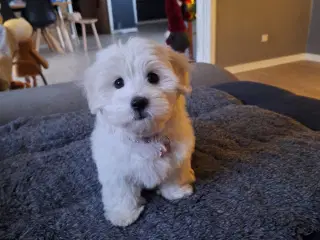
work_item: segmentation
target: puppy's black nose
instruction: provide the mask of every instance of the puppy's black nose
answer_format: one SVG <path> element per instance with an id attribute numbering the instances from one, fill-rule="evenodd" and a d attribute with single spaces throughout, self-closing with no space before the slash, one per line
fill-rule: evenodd
<path id="1" fill-rule="evenodd" d="M 134 97 L 131 102 L 131 107 L 136 111 L 142 111 L 148 106 L 149 102 L 150 101 L 147 98 L 143 97 L 136 96 L 138 97 Z"/>

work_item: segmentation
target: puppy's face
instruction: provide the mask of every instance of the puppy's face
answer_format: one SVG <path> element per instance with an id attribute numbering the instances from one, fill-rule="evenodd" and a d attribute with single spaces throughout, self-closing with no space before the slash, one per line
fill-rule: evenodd
<path id="1" fill-rule="evenodd" d="M 189 69 L 189 65 L 187 60 L 184 56 L 174 52 L 168 48 L 147 40 L 139 38 L 133 38 L 124 44 L 115 44 L 100 52 L 97 56 L 96 62 L 87 70 L 84 85 L 86 91 L 90 109 L 93 114 L 100 114 L 102 119 L 110 124 L 140 136 L 149 136 L 161 131 L 166 123 L 171 117 L 178 94 L 187 92 L 190 88 L 187 73 Z"/>

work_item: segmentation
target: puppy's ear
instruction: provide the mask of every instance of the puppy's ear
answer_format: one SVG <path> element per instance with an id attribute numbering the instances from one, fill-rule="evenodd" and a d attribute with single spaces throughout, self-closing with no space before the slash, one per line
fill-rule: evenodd
<path id="1" fill-rule="evenodd" d="M 183 54 L 174 51 L 170 48 L 168 48 L 168 52 L 169 62 L 170 62 L 175 73 L 179 80 L 178 89 L 177 89 L 180 93 L 185 94 L 186 94 L 190 93 L 192 89 L 190 84 L 189 75 L 189 74 L 191 70 L 191 65 L 188 60 L 188 58 Z"/>

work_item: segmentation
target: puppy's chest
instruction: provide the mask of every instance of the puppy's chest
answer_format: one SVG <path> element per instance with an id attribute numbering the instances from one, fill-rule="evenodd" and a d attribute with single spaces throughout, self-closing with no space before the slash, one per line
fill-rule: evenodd
<path id="1" fill-rule="evenodd" d="M 172 170 L 176 168 L 178 161 L 175 152 L 175 147 L 173 143 L 161 142 L 152 142 L 148 143 L 137 143 L 132 145 L 132 151 L 130 157 L 130 161 L 131 167 L 128 173 L 128 177 L 135 182 L 144 186 L 148 188 L 152 188 L 159 184 L 169 175 Z"/>
<path id="2" fill-rule="evenodd" d="M 150 140 L 146 139 L 144 140 L 134 141 L 131 145 L 131 156 L 132 160 L 143 161 L 166 161 L 170 159 L 174 158 L 175 144 L 167 137 L 163 137 L 162 139 L 158 140 Z"/>

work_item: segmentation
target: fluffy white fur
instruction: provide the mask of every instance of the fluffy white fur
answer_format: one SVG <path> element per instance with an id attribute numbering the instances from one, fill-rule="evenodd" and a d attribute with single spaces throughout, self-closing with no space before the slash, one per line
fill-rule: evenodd
<path id="1" fill-rule="evenodd" d="M 157 187 L 164 198 L 171 200 L 177 199 L 191 195 L 193 191 L 191 184 L 195 179 L 194 174 L 191 168 L 191 156 L 194 150 L 194 133 L 189 119 L 185 109 L 185 99 L 184 94 L 190 91 L 190 87 L 188 78 L 189 64 L 185 56 L 174 52 L 169 48 L 141 38 L 131 38 L 124 44 L 120 43 L 112 45 L 98 53 L 96 62 L 87 70 L 84 85 L 90 110 L 96 117 L 95 127 L 91 137 L 93 158 L 97 165 L 99 180 L 102 185 L 102 195 L 106 219 L 118 226 L 128 226 L 137 219 L 144 208 L 144 202 L 140 193 L 143 188 L 151 189 Z M 132 99 L 137 96 L 146 97 L 150 102 L 146 110 L 148 117 L 142 120 L 135 120 L 134 113 L 130 105 Z M 160 137 L 169 137 L 171 144 L 171 150 L 163 157 L 159 156 L 160 143 L 156 141 L 148 143 L 135 140 L 156 135 Z M 158 84 L 150 84 L 147 80 L 148 72 L 154 72 L 161 78 Z M 113 84 L 119 77 L 124 78 L 124 88 L 116 89 Z"/>

